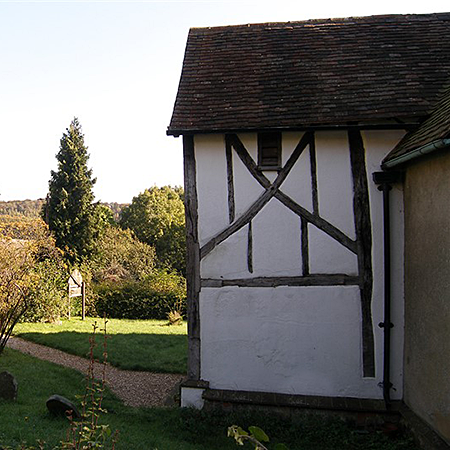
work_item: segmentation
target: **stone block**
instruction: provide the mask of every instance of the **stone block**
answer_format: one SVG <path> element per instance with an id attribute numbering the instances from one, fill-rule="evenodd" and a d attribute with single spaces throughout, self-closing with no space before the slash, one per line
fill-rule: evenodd
<path id="1" fill-rule="evenodd" d="M 5 371 L 0 373 L 0 398 L 2 399 L 15 401 L 17 398 L 18 384 L 15 378 L 11 373 Z"/>
<path id="2" fill-rule="evenodd" d="M 50 396 L 46 403 L 47 409 L 48 407 L 49 412 L 55 415 L 59 415 L 66 416 L 71 415 L 73 419 L 77 419 L 81 417 L 80 413 L 74 404 L 64 397 L 59 395 L 54 395 Z"/>

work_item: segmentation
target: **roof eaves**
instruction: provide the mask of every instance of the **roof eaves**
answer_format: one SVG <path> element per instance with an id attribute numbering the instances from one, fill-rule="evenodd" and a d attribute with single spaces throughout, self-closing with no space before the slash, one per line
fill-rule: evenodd
<path id="1" fill-rule="evenodd" d="M 302 125 L 289 127 L 263 127 L 229 128 L 191 129 L 184 129 L 168 128 L 165 135 L 177 137 L 181 135 L 207 134 L 244 133 L 265 131 L 316 131 L 349 130 L 353 129 L 364 130 L 402 130 L 411 131 L 417 129 L 418 124 L 414 122 L 410 123 L 389 123 L 345 124 Z"/>
<path id="2" fill-rule="evenodd" d="M 427 144 L 411 150 L 408 152 L 388 160 L 382 163 L 381 168 L 384 170 L 388 170 L 410 161 L 439 150 L 450 148 L 450 139 L 440 139 Z"/>

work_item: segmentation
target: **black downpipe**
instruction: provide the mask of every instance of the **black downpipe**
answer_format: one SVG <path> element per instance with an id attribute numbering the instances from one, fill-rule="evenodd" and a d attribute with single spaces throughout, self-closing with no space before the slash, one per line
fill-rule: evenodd
<path id="1" fill-rule="evenodd" d="M 390 379 L 391 347 L 391 329 L 393 325 L 391 321 L 391 254 L 390 231 L 390 210 L 389 193 L 392 188 L 391 184 L 400 180 L 401 176 L 400 172 L 377 172 L 373 173 L 373 181 L 378 185 L 378 189 L 383 192 L 383 223 L 384 245 L 384 320 L 377 325 L 384 330 L 384 334 L 383 371 L 383 381 L 380 383 L 383 389 L 383 396 L 385 403 L 386 409 L 389 409 L 391 402 L 390 392 L 393 386 Z"/>
<path id="2" fill-rule="evenodd" d="M 390 214 L 389 191 L 393 188 L 388 184 L 382 184 L 377 188 L 383 192 L 383 218 L 384 240 L 384 321 L 378 325 L 384 330 L 384 355 L 383 378 L 382 386 L 383 388 L 383 397 L 385 402 L 386 408 L 389 408 L 391 400 L 390 395 L 390 390 L 392 386 L 390 379 L 390 367 L 391 345 L 391 329 L 393 325 L 391 322 L 391 259 L 390 252 L 391 248 L 390 243 Z"/>

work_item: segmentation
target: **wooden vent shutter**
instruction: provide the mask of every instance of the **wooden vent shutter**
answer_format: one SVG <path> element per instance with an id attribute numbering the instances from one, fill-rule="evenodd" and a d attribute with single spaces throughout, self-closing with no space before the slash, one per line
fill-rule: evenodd
<path id="1" fill-rule="evenodd" d="M 281 133 L 277 132 L 266 132 L 258 134 L 258 164 L 260 169 L 265 170 L 277 170 L 281 168 Z"/>

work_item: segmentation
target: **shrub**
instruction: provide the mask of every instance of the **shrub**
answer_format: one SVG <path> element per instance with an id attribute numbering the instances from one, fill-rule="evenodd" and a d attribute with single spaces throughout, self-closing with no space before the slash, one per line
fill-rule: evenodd
<path id="1" fill-rule="evenodd" d="M 143 281 L 127 281 L 119 283 L 107 282 L 101 283 L 94 287 L 95 305 L 97 313 L 112 318 L 139 319 L 166 319 L 170 312 L 176 310 L 185 315 L 185 302 L 186 298 L 185 285 L 185 279 L 177 274 L 158 271 Z"/>
<path id="2" fill-rule="evenodd" d="M 132 280 L 136 281 L 141 280 L 151 274 L 155 265 L 155 261 L 156 257 L 154 248 L 140 241 L 136 238 L 131 230 L 125 230 L 112 226 L 108 226 L 104 231 L 101 237 L 96 241 L 95 252 L 89 264 L 93 279 L 97 282 L 109 281 Z"/>
<path id="3" fill-rule="evenodd" d="M 50 235 L 48 228 L 42 220 L 28 221 L 19 235 L 15 232 L 19 229 L 3 229 L 4 233 L 0 243 L 0 336 L 2 336 L 0 346 L 5 344 L 17 320 L 32 321 L 53 321 L 58 319 L 67 296 L 66 289 L 67 273 L 61 251 L 56 248 L 54 240 Z M 11 236 L 20 236 L 19 240 Z"/>
<path id="4" fill-rule="evenodd" d="M 34 231 L 26 241 L 28 250 L 33 260 L 33 266 L 30 273 L 31 277 L 31 282 L 29 286 L 29 305 L 22 319 L 20 320 L 34 322 L 40 321 L 47 322 L 53 322 L 64 316 L 68 313 L 68 302 L 67 289 L 68 271 L 65 265 L 62 252 L 55 245 L 55 241 L 50 235 L 48 228 L 43 221 L 40 221 L 40 225 L 36 227 Z"/>
<path id="5" fill-rule="evenodd" d="M 68 315 L 67 273 L 61 261 L 54 259 L 48 259 L 36 263 L 33 268 L 32 272 L 35 278 L 35 282 L 30 287 L 30 303 L 29 307 L 21 320 L 29 322 L 54 322 Z"/>
<path id="6" fill-rule="evenodd" d="M 28 306 L 28 295 L 30 283 L 30 275 L 33 261 L 27 245 L 24 243 L 13 241 L 0 241 L 0 354 L 1 354 L 12 332 L 14 327 L 26 310 Z"/>
<path id="7" fill-rule="evenodd" d="M 33 239 L 36 233 L 40 233 L 45 226 L 44 222 L 40 219 L 36 218 L 21 217 L 13 216 L 4 216 L 0 216 L 0 236 L 4 239 L 13 239 L 26 240 Z"/>

